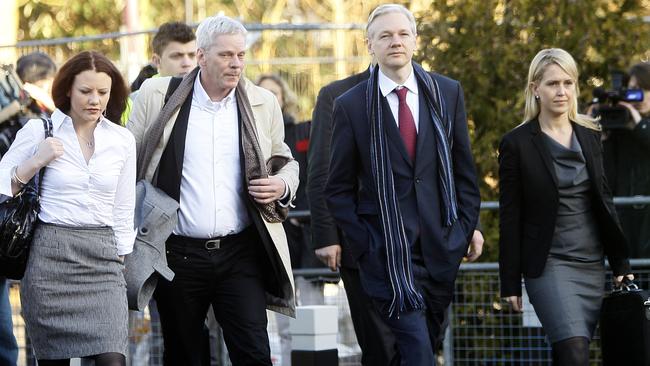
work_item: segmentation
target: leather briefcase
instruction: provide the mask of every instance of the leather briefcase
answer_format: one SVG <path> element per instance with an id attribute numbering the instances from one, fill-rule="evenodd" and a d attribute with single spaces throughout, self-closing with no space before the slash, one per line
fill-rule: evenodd
<path id="1" fill-rule="evenodd" d="M 604 366 L 650 366 L 650 292 L 639 289 L 633 282 L 628 281 L 619 288 L 614 290 L 603 299 L 600 322 L 601 346 Z"/>

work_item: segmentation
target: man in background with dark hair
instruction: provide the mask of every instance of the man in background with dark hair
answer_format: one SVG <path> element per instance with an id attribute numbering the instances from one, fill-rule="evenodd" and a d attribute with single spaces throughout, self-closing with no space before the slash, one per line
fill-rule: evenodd
<path id="1" fill-rule="evenodd" d="M 0 123 L 9 121 L 11 125 L 19 125 L 19 129 L 28 119 L 48 116 L 55 109 L 51 94 L 51 85 L 57 70 L 54 62 L 49 56 L 41 52 L 35 52 L 19 57 L 14 73 L 10 66 L 2 66 L 8 73 L 8 77 L 0 79 Z M 14 140 L 13 135 L 9 142 Z M 2 126 L 7 128 L 8 124 Z"/>
<path id="2" fill-rule="evenodd" d="M 17 62 L 17 66 L 15 70 L 9 65 L 3 65 L 2 68 L 7 77 L 0 78 L 0 156 L 6 152 L 13 141 L 17 132 L 27 120 L 34 118 L 48 117 L 54 109 L 54 104 L 51 97 L 51 86 L 57 67 L 49 56 L 41 52 L 35 52 L 20 57 Z"/>
<path id="3" fill-rule="evenodd" d="M 24 90 L 28 93 L 31 98 L 31 103 L 27 105 L 27 109 L 25 117 L 32 118 L 44 115 L 49 116 L 55 107 L 51 95 L 51 89 L 53 80 L 57 70 L 55 63 L 48 55 L 42 52 L 35 52 L 20 57 L 17 61 L 16 71 L 22 82 Z"/>
<path id="4" fill-rule="evenodd" d="M 193 29 L 184 23 L 178 22 L 168 22 L 160 26 L 152 41 L 153 54 L 150 63 L 144 66 L 137 77 L 131 85 L 131 91 L 134 92 L 138 90 L 143 82 L 150 77 L 167 76 L 183 76 L 190 71 L 196 66 L 196 38 Z"/>
<path id="5" fill-rule="evenodd" d="M 147 79 L 151 77 L 164 77 L 168 76 L 177 77 L 182 77 L 197 66 L 196 57 L 196 37 L 192 28 L 186 24 L 181 22 L 168 22 L 161 25 L 152 40 L 152 46 L 153 52 L 150 64 L 144 66 L 136 79 L 131 85 L 131 94 L 127 103 L 127 107 L 122 117 L 122 124 L 126 123 L 131 112 L 133 101 L 137 97 L 137 92 L 141 84 Z"/>
<path id="6" fill-rule="evenodd" d="M 153 53 L 151 62 L 158 70 L 159 76 L 183 76 L 196 67 L 196 53 L 197 47 L 195 34 L 191 27 L 184 23 L 180 22 L 168 22 L 160 26 L 157 33 L 152 40 Z"/>

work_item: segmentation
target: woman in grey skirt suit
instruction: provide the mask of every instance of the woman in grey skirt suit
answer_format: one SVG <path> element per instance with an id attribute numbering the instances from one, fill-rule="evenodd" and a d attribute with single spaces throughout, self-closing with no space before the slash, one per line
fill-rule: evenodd
<path id="1" fill-rule="evenodd" d="M 52 94 L 57 109 L 52 113 L 53 137 L 44 139 L 42 120 L 30 120 L 18 133 L 15 141 L 0 162 L 0 194 L 13 195 L 42 168 L 46 167 L 43 180 L 40 214 L 25 275 L 21 284 L 21 300 L 26 326 L 39 366 L 69 365 L 71 358 L 92 358 L 98 366 L 124 365 L 127 345 L 127 304 L 122 257 L 132 251 L 135 235 L 133 224 L 136 162 L 134 137 L 117 123 L 125 107 L 127 92 L 126 86 L 119 72 L 108 59 L 99 53 L 86 51 L 75 56 L 63 65 L 53 83 Z"/>
<path id="2" fill-rule="evenodd" d="M 603 174 L 599 125 L 595 121 L 577 113 L 578 73 L 575 61 L 566 51 L 559 49 L 544 49 L 536 55 L 530 66 L 526 91 L 525 122 L 504 136 L 499 149 L 500 219 L 500 271 L 501 295 L 518 311 L 522 311 L 521 280 L 523 276 L 527 292 L 552 347 L 554 365 L 589 366 L 589 343 L 598 321 L 604 290 L 605 273 L 604 256 L 608 257 L 615 275 L 615 282 L 620 283 L 625 275 L 631 278 L 625 239 L 620 228 L 609 189 Z"/>

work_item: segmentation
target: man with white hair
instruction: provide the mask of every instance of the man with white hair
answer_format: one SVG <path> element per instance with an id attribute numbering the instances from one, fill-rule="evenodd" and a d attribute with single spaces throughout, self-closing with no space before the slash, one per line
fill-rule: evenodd
<path id="1" fill-rule="evenodd" d="M 466 253 L 477 223 L 480 199 L 475 169 L 471 153 L 462 90 L 458 82 L 438 74 L 425 71 L 411 59 L 416 47 L 416 26 L 413 14 L 402 5 L 386 4 L 378 7 L 370 15 L 367 26 L 367 47 L 377 64 L 367 81 L 359 84 L 335 100 L 329 174 L 326 191 L 329 210 L 346 237 L 346 249 L 358 263 L 362 287 L 395 337 L 401 366 L 435 366 L 433 347 L 442 331 L 445 312 L 452 298 L 454 283 L 461 260 Z"/>
<path id="2" fill-rule="evenodd" d="M 277 101 L 272 94 L 242 77 L 246 51 L 246 30 L 241 23 L 224 16 L 206 18 L 196 30 L 198 67 L 183 78 L 175 89 L 170 77 L 150 79 L 143 84 L 130 117 L 128 127 L 137 139 L 139 160 L 138 168 L 145 178 L 180 203 L 177 225 L 166 244 L 168 262 L 175 275 L 172 282 L 161 280 L 154 295 L 160 312 L 165 346 L 164 365 L 200 365 L 203 353 L 202 330 L 208 307 L 212 305 L 216 319 L 222 327 L 231 360 L 234 365 L 271 365 L 267 327 L 266 308 L 293 316 L 295 311 L 293 281 L 286 238 L 281 223 L 298 186 L 298 164 L 292 159 L 289 147 L 283 143 L 284 136 L 282 114 Z M 271 160 L 276 167 L 270 175 L 266 172 Z"/>

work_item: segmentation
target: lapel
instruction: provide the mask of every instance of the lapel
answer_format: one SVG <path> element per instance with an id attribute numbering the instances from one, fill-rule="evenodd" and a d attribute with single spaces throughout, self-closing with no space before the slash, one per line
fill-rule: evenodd
<path id="1" fill-rule="evenodd" d="M 384 128 L 389 139 L 410 168 L 413 168 L 413 165 L 409 156 L 407 152 L 396 122 L 394 118 L 389 105 L 386 97 L 382 97 L 382 110 L 383 122 Z M 417 160 L 417 154 L 416 157 Z"/>
<path id="2" fill-rule="evenodd" d="M 192 90 L 181 106 L 177 117 L 174 123 L 169 139 L 163 152 L 157 168 L 157 172 L 156 186 L 160 188 L 172 198 L 180 203 L 180 189 L 183 166 L 185 143 L 192 98 L 193 92 Z"/>
<path id="3" fill-rule="evenodd" d="M 437 158 L 437 149 L 433 126 L 429 108 L 422 91 L 422 87 L 419 83 L 420 92 L 418 93 L 419 103 L 419 127 L 416 148 L 416 159 L 415 163 L 416 171 L 416 175 L 418 175 L 420 170 L 429 165 L 431 161 Z"/>
<path id="4" fill-rule="evenodd" d="M 186 137 L 191 106 L 191 102 L 193 97 L 193 90 L 192 90 L 181 107 L 177 119 L 174 130 L 172 133 L 173 137 L 174 149 L 175 154 L 174 154 L 178 176 L 180 177 L 182 174 Z M 180 180 L 179 182 L 179 188 L 180 186 Z"/>
<path id="5" fill-rule="evenodd" d="M 572 123 L 577 138 L 581 146 L 586 163 L 589 176 L 593 186 L 597 189 L 595 190 L 600 193 L 600 189 L 602 185 L 601 156 L 599 153 L 599 146 L 596 146 L 594 137 L 588 129 L 573 122 Z"/>
<path id="6" fill-rule="evenodd" d="M 531 138 L 533 143 L 541 157 L 548 172 L 551 176 L 555 185 L 557 190 L 558 182 L 557 178 L 553 164 L 552 158 L 545 141 L 544 140 L 544 136 L 538 121 L 539 120 L 535 119 L 530 122 L 531 132 L 532 136 Z"/>

